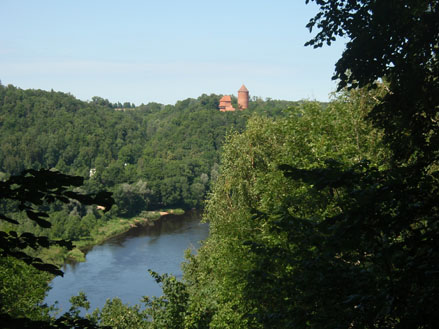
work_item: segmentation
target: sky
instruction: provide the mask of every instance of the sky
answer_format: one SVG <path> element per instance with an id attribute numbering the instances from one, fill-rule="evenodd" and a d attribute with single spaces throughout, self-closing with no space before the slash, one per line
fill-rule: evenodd
<path id="1" fill-rule="evenodd" d="M 0 79 L 3 85 L 11 84 L 23 89 L 40 89 L 67 92 L 82 100 L 90 100 L 95 95 L 115 102 L 131 102 L 137 104 L 155 102 L 170 104 L 190 97 L 195 98 L 203 94 L 235 94 L 244 83 L 252 95 L 264 98 L 290 100 L 307 99 L 325 101 L 336 88 L 335 82 L 331 80 L 336 62 L 345 47 L 342 39 L 331 46 L 315 49 L 303 45 L 313 36 L 305 26 L 319 9 L 313 3 L 305 6 L 305 0 L 223 0 L 219 1 L 203 0 L 104 0 L 0 0 Z"/>

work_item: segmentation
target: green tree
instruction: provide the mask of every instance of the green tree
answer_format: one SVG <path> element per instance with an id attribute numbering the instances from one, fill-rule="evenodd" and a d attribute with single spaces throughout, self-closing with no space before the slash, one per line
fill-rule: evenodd
<path id="1" fill-rule="evenodd" d="M 284 288 L 292 306 L 287 314 L 285 309 L 262 308 L 254 313 L 259 323 L 266 327 L 274 324 L 273 314 L 289 326 L 329 328 L 340 327 L 365 328 L 433 328 L 437 325 L 438 291 L 438 229 L 439 209 L 435 206 L 438 190 L 438 133 L 439 87 L 438 83 L 439 5 L 437 1 L 355 1 L 315 0 L 321 9 L 308 25 L 310 29 L 315 27 L 321 31 L 307 44 L 319 47 L 326 43 L 330 44 L 338 36 L 349 37 L 346 49 L 337 64 L 334 78 L 339 79 L 339 88 L 376 87 L 378 78 L 388 82 L 388 92 L 381 96 L 369 115 L 375 126 L 384 129 L 384 140 L 393 152 L 389 162 L 385 167 L 362 160 L 348 166 L 337 159 L 317 168 L 294 165 L 280 166 L 288 178 L 309 187 L 318 205 L 323 205 L 321 197 L 334 206 L 334 211 L 323 213 L 321 219 L 316 221 L 313 216 L 296 216 L 297 200 L 290 200 L 274 214 L 257 214 L 256 220 L 271 223 L 267 226 L 274 232 L 287 234 L 290 242 L 286 247 L 253 240 L 247 244 L 260 261 L 257 271 L 250 273 L 249 282 L 260 287 L 274 287 L 276 283 L 289 279 L 292 284 Z M 276 265 L 276 259 L 283 269 L 291 268 L 291 275 L 279 277 L 276 270 L 267 273 L 261 269 Z M 258 294 L 258 290 L 248 289 L 249 297 L 264 297 L 268 290 Z"/>
<path id="2" fill-rule="evenodd" d="M 44 236 L 39 236 L 29 232 L 18 233 L 11 229 L 0 231 L 0 254 L 1 266 L 6 268 L 2 274 L 8 276 L 3 278 L 0 291 L 1 305 L 1 312 L 0 317 L 2 324 L 25 328 L 30 327 L 52 327 L 47 320 L 47 309 L 38 310 L 44 297 L 47 286 L 47 277 L 40 283 L 41 276 L 32 271 L 23 262 L 41 271 L 57 275 L 64 275 L 56 266 L 46 263 L 39 258 L 32 255 L 28 250 L 33 249 L 45 248 L 55 245 L 72 248 L 72 242 L 64 240 L 52 240 Z M 84 204 L 100 204 L 110 209 L 114 201 L 111 197 L 111 193 L 101 192 L 95 195 L 86 195 L 75 192 L 69 188 L 82 185 L 83 179 L 79 177 L 65 175 L 55 171 L 45 170 L 26 170 L 21 175 L 8 177 L 10 178 L 0 182 L 0 200 L 3 202 L 7 201 L 25 213 L 27 218 L 39 226 L 45 228 L 51 227 L 51 223 L 45 219 L 50 216 L 42 210 L 44 205 L 58 201 L 67 203 L 71 200 L 76 200 Z M 54 323 L 63 328 L 73 326 L 75 322 L 82 323 L 81 319 L 67 315 Z M 14 225 L 20 225 L 8 212 L 0 213 L 0 219 Z M 19 284 L 27 289 L 19 288 L 18 280 L 25 280 Z M 16 287 L 16 294 L 11 294 L 11 290 Z M 42 317 L 45 321 L 40 321 Z"/>
<path id="3" fill-rule="evenodd" d="M 115 192 L 114 197 L 119 210 L 120 210 L 120 215 L 128 217 L 131 217 L 140 213 L 141 211 L 146 210 L 149 205 L 150 201 L 150 197 L 152 193 L 148 186 L 147 182 L 140 180 L 133 184 L 128 184 L 124 183 L 118 186 L 117 190 Z"/>
<path id="4" fill-rule="evenodd" d="M 33 320 L 49 320 L 48 312 L 50 308 L 44 307 L 43 303 L 47 290 L 49 289 L 48 284 L 50 277 L 47 273 L 41 272 L 21 261 L 11 257 L 0 257 L 0 313 L 8 315 L 15 318 L 22 317 L 26 317 Z"/>
<path id="5" fill-rule="evenodd" d="M 367 0 L 345 1 L 328 0 L 315 2 L 320 6 L 320 11 L 308 24 L 309 29 L 317 28 L 320 32 L 306 44 L 319 48 L 325 43 L 329 44 L 339 36 L 349 38 L 345 50 L 336 65 L 335 73 L 333 79 L 339 80 L 339 88 L 347 87 L 369 86 L 373 88 L 379 79 L 386 79 L 389 83 L 389 91 L 371 113 L 371 117 L 376 125 L 384 128 L 386 132 L 385 137 L 394 152 L 394 159 L 401 164 L 410 161 L 422 162 L 426 166 L 437 160 L 438 136 L 437 107 L 438 101 L 437 92 L 438 88 L 437 79 L 439 75 L 438 47 L 439 43 L 439 27 L 437 23 L 439 8 L 437 1 L 428 0 L 414 1 L 377 1 Z"/>
<path id="6" fill-rule="evenodd" d="M 124 329 L 139 328 L 139 329 L 146 328 L 150 328 L 147 320 L 145 316 L 144 311 L 141 311 L 139 305 L 130 306 L 122 303 L 122 301 L 118 298 L 114 298 L 112 299 L 108 299 L 102 309 L 97 309 L 88 317 L 95 323 L 99 323 L 99 326 L 108 326 L 112 328 Z"/>
<path id="7" fill-rule="evenodd" d="M 157 283 L 162 285 L 163 296 L 150 298 L 145 296 L 143 300 L 146 306 L 145 314 L 150 321 L 148 328 L 157 329 L 162 328 L 179 329 L 184 327 L 184 319 L 185 319 L 188 295 L 185 285 L 174 277 L 166 274 L 160 275 L 157 273 L 150 270 L 149 271 Z"/>
<path id="8" fill-rule="evenodd" d="M 370 93 L 363 93 L 343 93 L 326 107 L 310 102 L 292 109 L 287 118 L 274 120 L 260 117 L 251 118 L 245 131 L 241 134 L 233 134 L 225 145 L 222 160 L 221 172 L 206 205 L 205 216 L 210 225 L 210 234 L 196 255 L 190 256 L 184 270 L 189 296 L 186 320 L 187 327 L 243 328 L 248 327 L 286 328 L 292 327 L 293 319 L 307 318 L 296 306 L 299 302 L 297 290 L 306 291 L 307 287 L 298 280 L 302 271 L 295 272 L 299 261 L 305 261 L 313 247 L 309 239 L 321 239 L 313 227 L 326 216 L 339 213 L 338 205 L 331 199 L 331 193 L 318 193 L 308 184 L 287 179 L 279 168 L 283 164 L 311 169 L 323 166 L 328 168 L 332 165 L 325 160 L 332 158 L 342 163 L 346 168 L 358 161 L 360 155 L 374 160 L 376 164 L 389 157 L 388 153 L 380 142 L 381 133 L 363 120 L 375 103 L 365 101 Z M 293 215 L 297 222 L 279 229 L 282 217 L 281 210 Z M 324 314 L 331 314 L 336 305 L 328 305 Z M 299 252 L 303 246 L 308 249 Z"/>

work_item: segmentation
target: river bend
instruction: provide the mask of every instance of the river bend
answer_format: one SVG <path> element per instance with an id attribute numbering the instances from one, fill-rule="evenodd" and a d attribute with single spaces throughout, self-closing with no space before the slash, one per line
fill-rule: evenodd
<path id="1" fill-rule="evenodd" d="M 142 296 L 160 296 L 162 292 L 160 288 L 146 270 L 150 269 L 161 274 L 166 273 L 181 277 L 182 273 L 180 265 L 184 258 L 184 251 L 189 248 L 197 250 L 200 241 L 206 238 L 208 234 L 208 225 L 200 223 L 200 215 L 194 211 L 182 216 L 169 215 L 161 220 L 153 227 L 136 228 L 127 233 L 109 240 L 103 244 L 95 247 L 87 253 L 85 263 L 66 264 L 64 268 L 64 277 L 56 277 L 51 284 L 52 288 L 44 301 L 50 305 L 57 301 L 62 313 L 69 310 L 70 305 L 68 301 L 71 295 L 77 295 L 81 290 L 86 294 L 91 306 L 89 312 L 97 307 L 101 308 L 108 298 L 118 297 L 124 302 L 132 305 L 140 302 Z"/>

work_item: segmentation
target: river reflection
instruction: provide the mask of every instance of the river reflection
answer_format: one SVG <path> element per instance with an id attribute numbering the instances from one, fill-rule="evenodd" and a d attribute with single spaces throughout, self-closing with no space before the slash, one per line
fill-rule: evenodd
<path id="1" fill-rule="evenodd" d="M 148 268 L 159 273 L 169 273 L 178 277 L 182 275 L 180 265 L 184 258 L 184 249 L 197 249 L 200 241 L 206 238 L 208 234 L 208 225 L 200 223 L 200 214 L 193 212 L 183 216 L 177 216 L 169 215 L 153 227 L 144 227 L 134 229 L 121 236 L 110 239 L 104 244 L 93 248 L 86 256 L 86 262 L 65 265 L 64 272 L 64 277 L 57 277 L 51 282 L 52 288 L 44 301 L 50 305 L 57 301 L 59 302 L 58 306 L 64 312 L 70 308 L 69 297 L 84 291 L 90 302 L 91 310 L 103 306 L 108 298 L 119 297 L 125 303 L 131 304 L 139 303 L 143 295 L 154 296 L 162 295 L 161 289 L 147 272 Z"/>

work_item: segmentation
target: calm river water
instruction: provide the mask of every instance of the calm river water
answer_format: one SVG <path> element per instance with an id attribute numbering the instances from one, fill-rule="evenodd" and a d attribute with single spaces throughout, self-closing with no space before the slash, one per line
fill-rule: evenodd
<path id="1" fill-rule="evenodd" d="M 206 238 L 208 234 L 208 225 L 200 223 L 200 214 L 193 212 L 180 216 L 168 215 L 153 227 L 136 228 L 123 235 L 109 240 L 102 245 L 96 246 L 86 254 L 86 262 L 66 265 L 64 269 L 64 277 L 56 277 L 51 284 L 52 288 L 44 301 L 50 305 L 58 301 L 58 306 L 63 313 L 70 308 L 69 298 L 81 291 L 85 292 L 91 307 L 89 312 L 97 307 L 101 308 L 108 298 L 118 297 L 124 302 L 132 305 L 140 302 L 142 296 L 160 296 L 162 292 L 160 287 L 149 274 L 146 270 L 150 269 L 161 274 L 166 273 L 181 277 L 182 273 L 180 265 L 184 258 L 184 251 L 189 248 L 196 250 L 200 241 Z"/>

